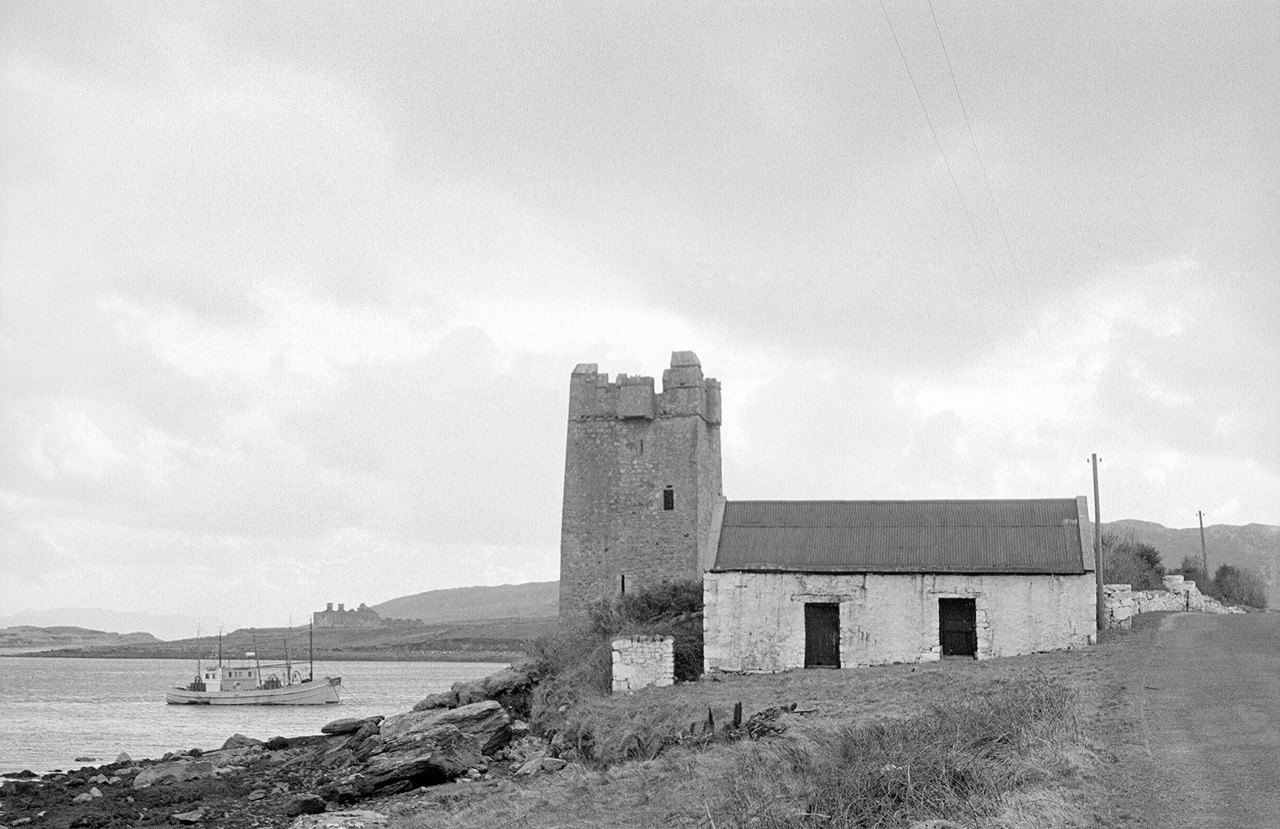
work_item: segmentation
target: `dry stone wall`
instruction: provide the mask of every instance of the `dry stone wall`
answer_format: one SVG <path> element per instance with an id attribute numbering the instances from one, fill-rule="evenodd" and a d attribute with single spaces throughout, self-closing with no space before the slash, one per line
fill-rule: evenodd
<path id="1" fill-rule="evenodd" d="M 1195 582 L 1186 580 L 1181 575 L 1169 575 L 1164 578 L 1165 590 L 1135 591 L 1127 584 L 1104 584 L 1104 603 L 1108 628 L 1131 629 L 1134 616 L 1140 613 L 1162 611 L 1182 611 L 1224 614 L 1246 612 L 1241 608 L 1224 605 L 1219 601 L 1200 592 Z"/>
<path id="2" fill-rule="evenodd" d="M 612 645 L 612 692 L 632 691 L 651 686 L 669 686 L 674 684 L 674 638 L 669 636 L 647 636 L 641 635 L 614 639 Z"/>

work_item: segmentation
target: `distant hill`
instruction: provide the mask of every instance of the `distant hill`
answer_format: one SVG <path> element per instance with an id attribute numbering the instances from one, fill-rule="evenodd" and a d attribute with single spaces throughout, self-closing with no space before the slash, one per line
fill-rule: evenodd
<path id="1" fill-rule="evenodd" d="M 72 626 L 43 627 L 24 625 L 0 629 L 0 650 L 11 651 L 28 651 L 113 646 L 151 645 L 161 641 L 148 633 L 132 633 L 124 634 L 94 630 Z"/>
<path id="2" fill-rule="evenodd" d="M 420 619 L 429 625 L 487 620 L 512 619 L 552 619 L 558 616 L 558 580 L 511 585 L 469 587 L 435 590 L 393 599 L 371 607 L 384 618 Z"/>
<path id="3" fill-rule="evenodd" d="M 1210 571 L 1214 571 L 1222 564 L 1248 568 L 1262 575 L 1267 584 L 1269 606 L 1280 607 L 1280 526 L 1257 524 L 1240 525 L 1219 525 L 1205 526 L 1205 543 Z M 1168 570 L 1177 569 L 1185 557 L 1201 558 L 1200 528 L 1175 529 L 1151 522 L 1127 519 L 1113 522 L 1103 522 L 1103 528 L 1121 535 L 1131 535 L 1160 551 L 1162 560 Z"/>
<path id="4" fill-rule="evenodd" d="M 147 631 L 164 640 L 172 640 L 190 636 L 198 630 L 215 631 L 224 625 L 218 617 L 208 616 L 201 617 L 157 614 L 141 611 L 126 612 L 94 608 L 58 608 L 46 610 L 25 610 L 9 615 L 0 615 L 0 627 L 29 626 L 50 628 L 57 626 L 73 626 L 101 632 L 126 633 L 132 631 Z"/>

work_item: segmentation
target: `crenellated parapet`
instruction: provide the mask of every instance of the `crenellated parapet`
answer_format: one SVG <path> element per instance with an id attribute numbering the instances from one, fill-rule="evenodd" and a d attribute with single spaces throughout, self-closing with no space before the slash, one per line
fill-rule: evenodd
<path id="1" fill-rule="evenodd" d="M 662 373 L 662 392 L 655 391 L 655 378 L 647 376 L 630 376 L 621 372 L 612 383 L 608 374 L 599 372 L 597 363 L 578 364 L 571 374 L 569 420 L 612 419 L 653 419 L 697 415 L 713 426 L 721 423 L 721 386 L 715 378 L 704 377 L 697 355 L 689 350 L 672 353 L 671 366 Z"/>

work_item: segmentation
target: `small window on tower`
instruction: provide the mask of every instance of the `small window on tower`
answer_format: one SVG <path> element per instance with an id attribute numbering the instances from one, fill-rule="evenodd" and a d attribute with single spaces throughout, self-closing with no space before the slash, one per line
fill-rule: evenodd
<path id="1" fill-rule="evenodd" d="M 672 487 L 668 486 L 663 491 L 663 509 L 666 511 L 674 510 L 674 491 Z"/>

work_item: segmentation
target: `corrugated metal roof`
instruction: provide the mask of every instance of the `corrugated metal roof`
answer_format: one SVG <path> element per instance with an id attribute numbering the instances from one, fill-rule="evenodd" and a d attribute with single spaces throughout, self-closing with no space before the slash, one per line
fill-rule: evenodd
<path id="1" fill-rule="evenodd" d="M 1036 499 L 1028 500 L 904 501 L 730 501 L 726 505 L 715 565 L 715 570 L 842 572 L 1050 573 L 1073 574 L 1084 573 L 1076 499 Z"/>

